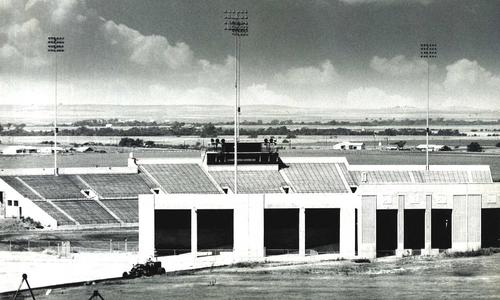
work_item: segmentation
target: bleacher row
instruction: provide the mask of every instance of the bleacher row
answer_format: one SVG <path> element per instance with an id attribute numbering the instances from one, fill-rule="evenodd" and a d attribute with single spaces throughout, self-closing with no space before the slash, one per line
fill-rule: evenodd
<path id="1" fill-rule="evenodd" d="M 151 194 L 153 189 L 162 189 L 165 193 L 178 194 L 209 194 L 224 193 L 224 189 L 234 190 L 234 174 L 233 170 L 210 169 L 206 171 L 197 164 L 149 164 L 139 165 L 139 174 L 95 174 L 65 175 L 1 176 L 0 178 L 55 219 L 59 225 L 126 223 L 138 223 L 138 194 Z M 344 163 L 291 163 L 279 171 L 267 169 L 244 169 L 239 171 L 238 185 L 239 193 L 259 194 L 266 193 L 283 193 L 285 186 L 297 193 L 350 193 L 349 187 L 367 184 L 404 183 L 488 183 L 492 181 L 489 171 L 392 171 L 350 171 Z"/>

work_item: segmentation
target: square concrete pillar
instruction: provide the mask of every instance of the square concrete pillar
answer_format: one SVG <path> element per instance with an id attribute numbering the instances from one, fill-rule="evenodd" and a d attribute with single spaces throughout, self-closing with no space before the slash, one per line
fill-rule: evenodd
<path id="1" fill-rule="evenodd" d="M 361 257 L 372 258 L 376 258 L 376 219 L 377 197 L 373 195 L 363 195 L 361 202 L 361 234 L 360 255 Z"/>
<path id="2" fill-rule="evenodd" d="M 264 247 L 264 204 L 265 200 L 263 195 L 238 195 L 237 201 L 238 205 L 235 206 L 234 213 L 234 254 L 237 259 L 251 260 L 252 259 L 260 259 L 265 256 Z"/>
<path id="3" fill-rule="evenodd" d="M 403 195 L 399 195 L 398 197 L 398 201 L 397 222 L 397 244 L 396 255 L 401 257 L 404 253 L 404 214 L 405 200 L 405 196 Z"/>
<path id="4" fill-rule="evenodd" d="M 197 228 L 197 209 L 193 207 L 191 210 L 191 253 L 193 256 L 193 258 L 197 258 L 197 249 L 198 251 L 197 244 L 198 240 L 197 237 L 198 233 Z"/>
<path id="5" fill-rule="evenodd" d="M 300 208 L 299 211 L 299 255 L 301 256 L 305 256 L 306 252 L 306 245 L 305 247 L 306 241 L 305 243 L 306 235 L 305 212 L 305 208 Z"/>
<path id="6" fill-rule="evenodd" d="M 477 250 L 481 248 L 481 218 L 482 196 L 480 195 L 468 195 L 467 200 L 467 234 L 468 250 Z"/>
<path id="7" fill-rule="evenodd" d="M 340 229 L 339 240 L 339 251 L 341 256 L 346 258 L 355 256 L 355 208 L 348 207 L 350 208 L 340 208 L 340 226 L 339 231 Z"/>
<path id="8" fill-rule="evenodd" d="M 430 255 L 432 251 L 431 249 L 432 239 L 432 223 L 431 225 L 432 219 L 432 195 L 426 195 L 426 199 L 425 200 L 426 204 L 425 209 L 425 221 L 424 219 L 425 225 L 425 236 L 424 238 L 425 248 L 421 250 L 423 255 Z"/>
<path id="9" fill-rule="evenodd" d="M 139 228 L 139 253 L 138 257 L 139 261 L 145 261 L 149 258 L 154 257 L 155 251 L 155 195 L 139 195 L 138 204 Z"/>
<path id="10" fill-rule="evenodd" d="M 451 222 L 452 230 L 452 250 L 457 251 L 467 251 L 467 218 L 467 199 L 466 195 L 454 195 L 453 200 L 452 223 Z"/>

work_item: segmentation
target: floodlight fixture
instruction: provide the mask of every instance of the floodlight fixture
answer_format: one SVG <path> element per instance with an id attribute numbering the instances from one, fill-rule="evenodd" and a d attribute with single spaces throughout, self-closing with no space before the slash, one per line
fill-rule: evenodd
<path id="1" fill-rule="evenodd" d="M 53 146 L 54 158 L 54 175 L 58 177 L 57 156 L 57 135 L 58 131 L 57 122 L 57 111 L 58 107 L 57 102 L 57 97 L 58 85 L 57 87 L 58 79 L 58 75 L 57 54 L 64 51 L 64 37 L 53 36 L 49 36 L 47 43 L 48 48 L 48 52 L 54 53 L 55 67 L 55 79 L 54 102 L 54 108 L 55 106 L 54 115 L 54 142 Z"/>
<path id="2" fill-rule="evenodd" d="M 437 48 L 437 43 L 420 43 L 420 58 L 426 59 L 427 69 L 427 106 L 426 129 L 426 170 L 429 171 L 429 140 L 430 130 L 429 125 L 430 103 L 430 67 L 429 60 L 437 57 L 438 53 Z"/>
<path id="3" fill-rule="evenodd" d="M 239 119 L 241 111 L 240 106 L 240 80 L 241 76 L 240 61 L 241 37 L 248 36 L 248 10 L 226 10 L 224 13 L 224 31 L 230 31 L 235 38 L 235 103 L 234 126 L 234 194 L 238 193 L 238 153 L 239 130 Z"/>

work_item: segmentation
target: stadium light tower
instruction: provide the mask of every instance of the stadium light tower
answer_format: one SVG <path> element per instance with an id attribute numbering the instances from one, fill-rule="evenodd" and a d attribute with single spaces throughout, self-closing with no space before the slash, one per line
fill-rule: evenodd
<path id="1" fill-rule="evenodd" d="M 241 111 L 240 106 L 240 59 L 241 37 L 248 36 L 248 11 L 224 11 L 224 23 L 226 31 L 230 31 L 235 38 L 235 105 L 234 128 L 234 193 L 238 194 L 238 175 L 237 152 L 239 136 L 239 116 Z"/>
<path id="2" fill-rule="evenodd" d="M 48 52 L 53 52 L 55 61 L 55 80 L 54 103 L 55 107 L 54 122 L 54 144 L 53 148 L 54 154 L 54 175 L 58 177 L 57 158 L 57 135 L 58 131 L 57 122 L 57 112 L 58 108 L 57 101 L 57 83 L 58 79 L 57 56 L 58 52 L 64 52 L 64 37 L 48 36 Z"/>
<path id="3" fill-rule="evenodd" d="M 426 59 L 427 67 L 427 106 L 426 129 L 426 170 L 429 171 L 429 136 L 430 132 L 429 125 L 430 98 L 430 73 L 429 60 L 432 58 L 437 58 L 437 43 L 420 43 L 420 57 Z"/>

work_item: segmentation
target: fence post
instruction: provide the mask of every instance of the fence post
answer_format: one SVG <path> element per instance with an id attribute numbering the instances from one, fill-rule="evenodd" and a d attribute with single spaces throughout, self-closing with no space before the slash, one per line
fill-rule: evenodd
<path id="1" fill-rule="evenodd" d="M 112 245 L 112 239 L 109 240 L 110 252 L 113 252 Z"/>
<path id="2" fill-rule="evenodd" d="M 127 251 L 128 249 L 128 244 L 127 246 L 128 242 L 127 238 L 124 239 L 124 244 L 125 252 L 129 252 Z"/>
<path id="3" fill-rule="evenodd" d="M 28 251 L 31 251 L 30 246 L 30 240 L 28 240 Z"/>
<path id="4" fill-rule="evenodd" d="M 10 239 L 9 242 L 9 251 L 12 251 L 12 244 Z"/>

